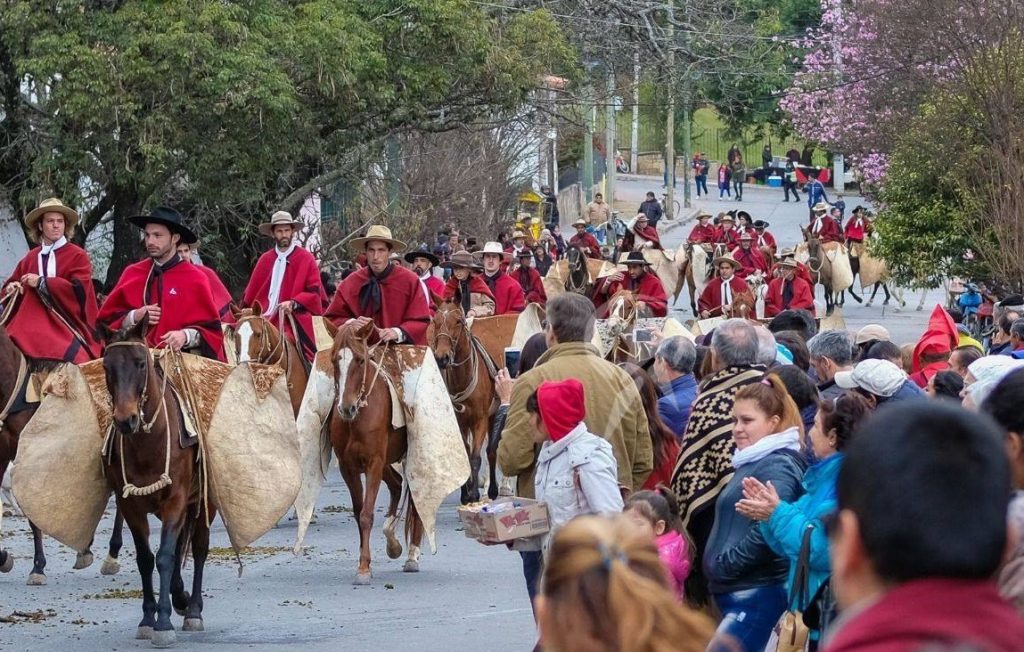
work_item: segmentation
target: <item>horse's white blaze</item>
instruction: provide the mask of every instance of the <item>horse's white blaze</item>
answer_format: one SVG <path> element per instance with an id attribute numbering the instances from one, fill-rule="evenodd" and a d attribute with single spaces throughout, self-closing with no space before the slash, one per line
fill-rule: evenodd
<path id="1" fill-rule="evenodd" d="M 250 362 L 249 347 L 249 343 L 253 335 L 253 330 L 250 321 L 245 321 L 235 330 L 239 338 L 239 345 L 237 353 L 239 363 Z"/>
<path id="2" fill-rule="evenodd" d="M 347 348 L 341 348 L 338 353 L 337 360 L 339 370 L 347 370 L 354 358 L 352 352 Z M 339 375 L 339 384 L 336 390 L 336 398 L 337 406 L 339 410 L 343 408 L 342 402 L 344 389 L 343 382 L 346 375 L 344 372 Z"/>

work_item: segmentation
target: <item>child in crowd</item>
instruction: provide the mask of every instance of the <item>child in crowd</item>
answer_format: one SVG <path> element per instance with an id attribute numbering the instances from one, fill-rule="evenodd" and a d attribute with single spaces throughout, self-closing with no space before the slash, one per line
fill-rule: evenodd
<path id="1" fill-rule="evenodd" d="M 683 587 L 691 568 L 693 549 L 680 520 L 678 500 L 668 488 L 660 486 L 653 490 L 646 490 L 632 494 L 626 504 L 624 513 L 644 526 L 649 525 L 657 546 L 659 556 L 667 574 L 675 595 L 682 600 L 684 596 Z"/>

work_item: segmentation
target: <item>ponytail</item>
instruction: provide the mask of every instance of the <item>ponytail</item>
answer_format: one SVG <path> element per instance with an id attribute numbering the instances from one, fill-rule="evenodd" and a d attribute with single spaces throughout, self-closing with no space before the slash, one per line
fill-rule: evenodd
<path id="1" fill-rule="evenodd" d="M 771 417 L 779 417 L 778 433 L 790 428 L 797 427 L 802 442 L 804 434 L 803 421 L 798 408 L 789 394 L 783 381 L 775 373 L 768 373 L 760 381 L 744 386 L 738 390 L 735 396 L 735 400 L 751 400 L 758 404 L 759 409 Z"/>

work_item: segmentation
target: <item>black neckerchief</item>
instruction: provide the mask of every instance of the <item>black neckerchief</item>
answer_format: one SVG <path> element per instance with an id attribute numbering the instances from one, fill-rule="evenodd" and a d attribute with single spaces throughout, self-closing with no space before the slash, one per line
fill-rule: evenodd
<path id="1" fill-rule="evenodd" d="M 147 279 L 144 294 L 147 302 L 151 301 L 153 286 L 155 280 L 156 297 L 154 303 L 161 305 L 163 293 L 163 275 L 181 263 L 182 259 L 176 254 L 162 265 L 153 259 L 150 275 Z"/>
<path id="2" fill-rule="evenodd" d="M 783 285 L 782 298 L 783 307 L 788 309 L 793 298 L 794 293 L 792 280 L 784 279 Z"/>
<path id="3" fill-rule="evenodd" d="M 470 279 L 468 276 L 467 279 L 459 281 L 459 287 L 460 303 L 464 313 L 468 313 L 471 308 L 471 300 Z"/>
<path id="4" fill-rule="evenodd" d="M 359 295 L 360 309 L 363 316 L 373 316 L 380 312 L 382 304 L 382 297 L 381 282 L 385 280 L 394 269 L 393 263 L 389 263 L 383 272 L 379 275 L 375 274 L 370 268 L 367 268 L 368 274 L 368 282 L 359 290 Z"/>
<path id="5" fill-rule="evenodd" d="M 492 293 L 496 293 L 496 285 L 497 279 L 501 274 L 500 270 L 491 276 L 486 273 L 482 274 L 485 282 Z"/>

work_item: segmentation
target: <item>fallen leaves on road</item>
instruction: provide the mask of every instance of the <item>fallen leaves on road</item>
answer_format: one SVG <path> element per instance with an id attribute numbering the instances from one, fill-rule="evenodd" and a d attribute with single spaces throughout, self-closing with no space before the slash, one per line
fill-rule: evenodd
<path id="1" fill-rule="evenodd" d="M 112 599 L 133 599 L 135 600 L 144 598 L 142 589 L 126 589 L 114 588 L 112 589 L 107 589 L 100 593 L 82 595 L 83 599 L 91 600 Z"/>
<path id="2" fill-rule="evenodd" d="M 53 609 L 40 610 L 28 612 L 20 611 L 15 611 L 6 616 L 0 616 L 0 623 L 14 624 L 23 623 L 40 623 L 48 619 L 56 616 L 57 612 Z"/>

